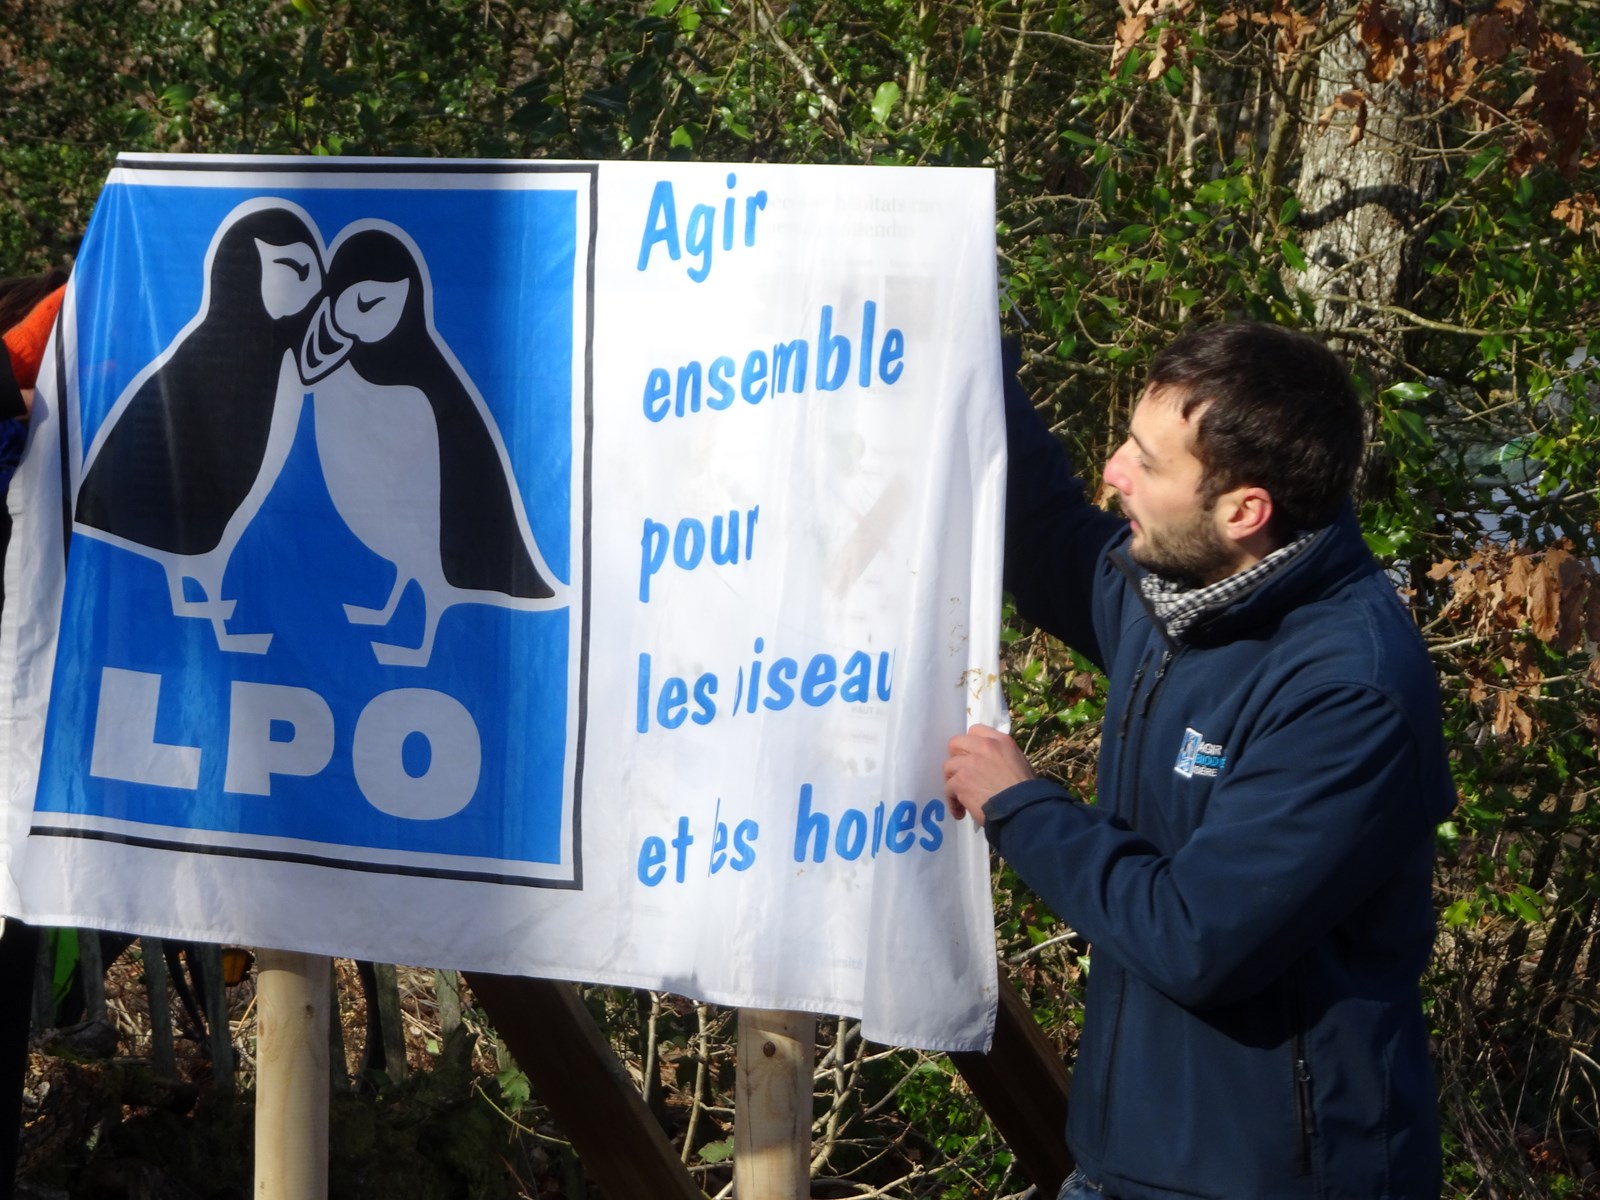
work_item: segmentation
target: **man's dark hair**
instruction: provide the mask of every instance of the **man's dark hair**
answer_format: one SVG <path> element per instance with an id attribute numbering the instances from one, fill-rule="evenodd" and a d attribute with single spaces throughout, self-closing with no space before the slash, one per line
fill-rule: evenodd
<path id="1" fill-rule="evenodd" d="M 1267 532 L 1280 545 L 1331 522 L 1353 485 L 1364 451 L 1364 422 L 1360 404 L 1343 361 L 1315 337 L 1280 327 L 1248 321 L 1207 326 L 1183 334 L 1154 357 L 1148 377 L 1149 388 L 1170 388 L 1185 420 L 1200 410 L 1193 449 L 1204 469 L 1201 490 L 1207 505 L 1235 486 L 1260 486 L 1271 495 L 1274 513 Z"/>

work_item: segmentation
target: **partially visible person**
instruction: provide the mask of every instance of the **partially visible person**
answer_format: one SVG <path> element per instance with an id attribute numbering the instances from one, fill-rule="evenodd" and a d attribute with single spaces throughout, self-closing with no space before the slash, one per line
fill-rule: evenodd
<path id="1" fill-rule="evenodd" d="M 0 355 L 0 563 L 9 540 L 11 521 L 4 497 L 26 440 L 25 424 L 46 345 L 64 294 L 65 273 L 55 270 L 39 276 L 0 280 L 0 338 L 5 352 Z M 21 1119 L 22 1090 L 26 1072 L 33 982 L 39 942 L 38 929 L 0 917 L 0 1200 L 8 1200 L 13 1193 Z M 0 583 L 0 606 L 5 598 Z"/>
<path id="2" fill-rule="evenodd" d="M 1363 415 L 1342 361 L 1314 338 L 1272 326 L 1239 322 L 1191 331 L 1156 356 L 1125 442 L 1104 468 L 1123 515 L 1096 509 L 1012 375 L 1006 394 L 1009 453 L 1005 577 L 1020 612 L 1094 661 L 1109 676 L 1095 805 L 1036 775 L 1013 739 L 982 725 L 952 739 L 944 777 L 955 812 L 971 815 L 1022 878 L 1093 947 L 1075 1072 L 1066 1140 L 1079 1168 L 1059 1194 L 1114 1200 L 1438 1200 L 1441 1166 L 1437 1105 L 1419 982 L 1432 950 L 1434 829 L 1454 804 L 1434 669 L 1412 620 L 1365 546 L 1349 494 L 1363 451 Z"/>
<path id="3" fill-rule="evenodd" d="M 0 336 L 6 352 L 0 359 L 0 421 L 25 417 L 31 408 L 32 396 L 48 339 L 64 296 L 66 274 L 57 268 L 37 276 L 0 279 Z"/>

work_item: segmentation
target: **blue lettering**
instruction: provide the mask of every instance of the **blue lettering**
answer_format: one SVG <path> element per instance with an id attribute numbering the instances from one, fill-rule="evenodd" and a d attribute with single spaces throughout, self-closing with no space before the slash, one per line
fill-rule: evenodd
<path id="1" fill-rule="evenodd" d="M 813 657 L 807 667 L 801 686 L 801 698 L 808 705 L 815 707 L 827 703 L 832 697 L 835 691 L 835 686 L 831 681 L 836 677 L 836 662 L 831 655 L 819 653 Z"/>
<path id="2" fill-rule="evenodd" d="M 920 839 L 920 843 L 927 851 L 936 851 L 942 843 L 943 839 L 942 823 L 944 818 L 945 808 L 943 801 L 936 799 L 927 802 L 921 813 L 921 824 L 926 834 Z"/>
<path id="3" fill-rule="evenodd" d="M 897 854 L 902 854 L 912 849 L 915 839 L 913 831 L 917 816 L 916 803 L 907 799 L 897 803 L 889 815 L 886 844 L 890 851 Z"/>
<path id="4" fill-rule="evenodd" d="M 721 412 L 731 406 L 735 398 L 735 392 L 729 380 L 736 366 L 733 359 L 723 355 L 713 361 L 708 373 L 708 382 L 715 395 L 706 399 L 706 408 Z"/>
<path id="5" fill-rule="evenodd" d="M 677 852 L 676 859 L 675 880 L 680 884 L 684 882 L 686 875 L 687 848 L 695 841 L 689 830 L 689 821 L 687 816 L 679 817 L 678 831 L 671 844 Z"/>
<path id="6" fill-rule="evenodd" d="M 710 723 L 716 717 L 716 707 L 713 698 L 717 689 L 717 677 L 709 672 L 700 675 L 696 681 L 693 692 L 696 703 L 696 708 L 690 719 L 695 723 L 702 726 Z"/>
<path id="7" fill-rule="evenodd" d="M 833 310 L 831 306 L 822 306 L 818 341 L 818 368 L 816 380 L 818 389 L 824 391 L 837 390 L 843 383 L 848 374 L 851 356 L 849 337 L 832 334 Z"/>
<path id="8" fill-rule="evenodd" d="M 767 673 L 769 694 L 763 702 L 766 708 L 773 711 L 780 711 L 788 707 L 794 699 L 794 691 L 791 685 L 798 672 L 798 662 L 790 657 L 782 657 L 773 663 Z"/>
<path id="9" fill-rule="evenodd" d="M 903 371 L 903 362 L 905 342 L 903 333 L 898 328 L 892 328 L 886 333 L 879 362 L 878 375 L 885 384 L 894 385 L 899 379 Z"/>
<path id="10" fill-rule="evenodd" d="M 772 360 L 773 386 L 776 393 L 783 393 L 792 389 L 797 395 L 805 391 L 808 360 L 808 343 L 802 339 L 796 339 L 789 342 L 776 344 L 773 349 Z"/>
<path id="11" fill-rule="evenodd" d="M 715 221 L 715 209 L 708 205 L 701 204 L 692 208 L 686 236 L 686 247 L 692 257 L 697 255 L 701 261 L 698 267 L 690 267 L 687 272 L 690 279 L 696 283 L 704 281 L 711 269 L 713 232 Z"/>
<path id="12" fill-rule="evenodd" d="M 677 232 L 675 202 L 671 181 L 662 180 L 655 185 L 649 206 L 637 268 L 641 272 L 647 269 L 651 251 L 656 243 L 664 242 L 670 258 L 675 262 L 681 257 Z"/>
<path id="13" fill-rule="evenodd" d="M 872 352 L 875 335 L 876 303 L 869 300 L 864 303 L 861 336 L 858 381 L 860 387 L 867 388 L 871 386 L 872 378 Z"/>
<path id="14" fill-rule="evenodd" d="M 645 387 L 643 401 L 644 412 L 648 420 L 657 423 L 664 419 L 670 412 L 670 406 L 664 402 L 671 393 L 671 378 L 664 368 L 653 368 L 649 373 Z"/>
<path id="15" fill-rule="evenodd" d="M 692 361 L 678 370 L 675 404 L 675 415 L 680 418 L 691 412 L 700 411 L 702 367 L 698 361 Z"/>
<path id="16" fill-rule="evenodd" d="M 746 216 L 744 236 L 744 244 L 748 247 L 753 247 L 755 240 L 755 216 L 756 212 L 765 208 L 767 203 L 767 191 L 759 190 L 746 200 Z M 733 176 L 729 176 L 731 188 Z"/>
<path id="17" fill-rule="evenodd" d="M 840 684 L 839 696 L 841 700 L 848 702 L 865 703 L 870 699 L 871 661 L 868 655 L 863 651 L 856 651 L 847 659 L 843 669 L 844 682 Z"/>
<path id="18" fill-rule="evenodd" d="M 637 693 L 636 700 L 636 731 L 642 734 L 649 730 L 649 708 L 651 664 L 651 655 L 642 652 L 639 656 Z"/>
<path id="19" fill-rule="evenodd" d="M 660 884 L 665 876 L 666 844 L 661 837 L 651 836 L 644 839 L 640 849 L 637 867 L 638 880 L 647 887 L 654 887 Z"/>
<path id="20" fill-rule="evenodd" d="M 656 701 L 656 722 L 666 729 L 674 729 L 681 725 L 687 716 L 687 705 L 688 689 L 684 679 L 675 676 L 667 678 Z"/>
<path id="21" fill-rule="evenodd" d="M 706 538 L 704 526 L 701 522 L 692 518 L 685 518 L 678 523 L 673 542 L 673 557 L 675 565 L 684 570 L 691 570 L 698 566 L 704 553 Z"/>
<path id="22" fill-rule="evenodd" d="M 735 856 L 729 865 L 736 871 L 746 871 L 756 860 L 754 844 L 759 835 L 759 824 L 753 820 L 745 819 L 734 830 L 734 844 Z"/>
<path id="23" fill-rule="evenodd" d="M 865 846 L 867 831 L 867 823 L 864 815 L 860 810 L 848 807 L 839 818 L 835 840 L 835 850 L 840 857 L 850 862 L 859 858 Z"/>
<path id="24" fill-rule="evenodd" d="M 641 545 L 641 560 L 639 594 L 640 601 L 647 604 L 650 599 L 649 592 L 650 578 L 664 565 L 667 548 L 667 526 L 645 517 Z"/>
<path id="25" fill-rule="evenodd" d="M 741 392 L 745 401 L 753 405 L 758 403 L 764 398 L 767 388 L 765 381 L 767 370 L 767 356 L 762 350 L 752 350 L 747 356 L 741 378 Z"/>
<path id="26" fill-rule="evenodd" d="M 819 864 L 825 860 L 829 836 L 829 819 L 825 814 L 812 812 L 811 808 L 813 791 L 810 783 L 801 784 L 794 848 L 794 861 L 798 863 L 806 861 L 808 842 L 811 846 L 811 860 Z"/>

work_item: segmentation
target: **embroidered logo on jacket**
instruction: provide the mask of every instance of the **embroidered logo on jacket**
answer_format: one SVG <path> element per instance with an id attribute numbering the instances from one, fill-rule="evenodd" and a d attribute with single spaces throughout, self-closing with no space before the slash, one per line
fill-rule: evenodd
<path id="1" fill-rule="evenodd" d="M 1196 776 L 1215 777 L 1226 764 L 1225 748 L 1220 744 L 1206 741 L 1203 735 L 1191 727 L 1186 728 L 1174 768 L 1175 772 L 1187 778 Z"/>

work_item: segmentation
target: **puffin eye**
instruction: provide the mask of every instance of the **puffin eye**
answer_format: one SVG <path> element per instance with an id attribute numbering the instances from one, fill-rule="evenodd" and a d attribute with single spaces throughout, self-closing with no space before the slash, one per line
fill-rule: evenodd
<path id="1" fill-rule="evenodd" d="M 360 341 L 368 343 L 380 341 L 394 330 L 400 320 L 410 290 L 410 279 L 401 279 L 394 281 L 361 281 L 345 289 L 335 301 L 334 318 L 339 328 Z"/>
<path id="2" fill-rule="evenodd" d="M 314 250 L 305 243 L 278 246 L 253 238 L 260 259 L 261 269 L 261 297 L 264 308 L 272 319 L 277 320 L 300 312 L 308 306 L 320 291 L 322 281 L 319 261 Z"/>

